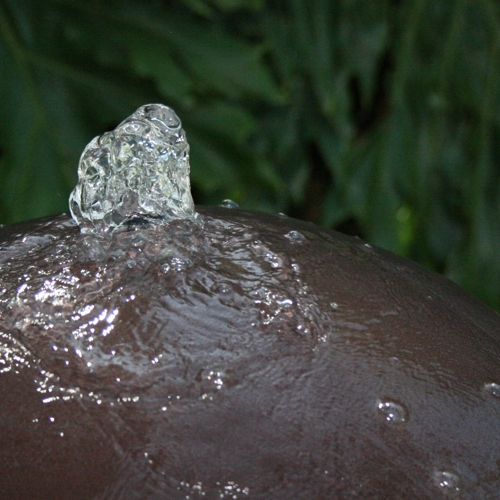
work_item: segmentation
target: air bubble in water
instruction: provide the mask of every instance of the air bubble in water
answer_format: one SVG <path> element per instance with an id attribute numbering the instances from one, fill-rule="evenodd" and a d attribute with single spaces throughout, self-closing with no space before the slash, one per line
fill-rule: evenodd
<path id="1" fill-rule="evenodd" d="M 440 470 L 442 471 L 435 471 L 433 477 L 434 482 L 444 493 L 449 494 L 455 494 L 460 492 L 461 486 L 461 482 L 460 478 L 456 473 L 448 471 Z"/>
<path id="2" fill-rule="evenodd" d="M 494 383 L 487 383 L 483 386 L 485 392 L 497 398 L 500 398 L 500 384 Z"/>
<path id="3" fill-rule="evenodd" d="M 239 206 L 239 204 L 229 199 L 224 199 L 219 205 L 220 207 L 229 208 L 238 208 Z"/>
<path id="4" fill-rule="evenodd" d="M 190 192 L 189 169 L 189 147 L 179 119 L 172 109 L 160 104 L 149 104 L 141 107 L 114 130 L 93 139 L 87 146 L 81 156 L 78 171 L 79 181 L 70 196 L 70 210 L 74 220 L 80 225 L 82 232 L 101 232 L 108 231 L 132 222 L 163 224 L 175 219 L 198 219 Z"/>
<path id="5" fill-rule="evenodd" d="M 285 234 L 285 239 L 286 238 L 293 244 L 298 244 L 302 243 L 305 239 L 305 236 L 301 233 L 297 231 L 293 230 Z"/>
<path id="6" fill-rule="evenodd" d="M 378 412 L 382 415 L 385 421 L 392 424 L 400 424 L 408 422 L 408 413 L 404 406 L 394 401 L 388 400 L 377 400 L 377 408 Z"/>

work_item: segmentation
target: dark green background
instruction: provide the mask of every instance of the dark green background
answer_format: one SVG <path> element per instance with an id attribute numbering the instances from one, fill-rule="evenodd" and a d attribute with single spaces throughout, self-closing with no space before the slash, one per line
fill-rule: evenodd
<path id="1" fill-rule="evenodd" d="M 191 165 L 194 196 L 198 204 L 214 204 L 229 197 L 245 208 L 286 213 L 353 234 L 418 261 L 452 278 L 496 308 L 500 308 L 500 145 L 499 136 L 500 2 L 491 0 L 174 0 L 170 1 L 110 0 L 0 0 L 0 223 L 13 222 L 67 210 L 67 198 L 76 181 L 78 157 L 91 138 L 115 126 L 142 104 L 158 101 L 172 106 L 182 119 L 191 147 Z"/>

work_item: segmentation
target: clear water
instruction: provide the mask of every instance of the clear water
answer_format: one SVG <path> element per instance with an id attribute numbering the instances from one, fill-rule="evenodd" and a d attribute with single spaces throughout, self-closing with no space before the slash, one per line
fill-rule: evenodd
<path id="1" fill-rule="evenodd" d="M 160 104 L 149 104 L 141 107 L 114 130 L 93 139 L 83 151 L 78 168 L 79 181 L 70 196 L 70 210 L 75 221 L 80 225 L 83 232 L 100 232 L 112 230 L 134 220 L 146 220 L 161 224 L 176 219 L 198 219 L 190 191 L 189 169 L 189 146 L 179 118 L 171 108 Z"/>

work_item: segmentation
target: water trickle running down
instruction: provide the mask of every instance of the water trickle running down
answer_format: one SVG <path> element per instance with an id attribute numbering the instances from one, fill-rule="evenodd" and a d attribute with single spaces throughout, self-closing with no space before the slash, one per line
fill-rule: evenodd
<path id="1" fill-rule="evenodd" d="M 104 232 L 134 222 L 148 221 L 158 224 L 164 224 L 175 219 L 189 219 L 194 220 L 198 218 L 190 192 L 189 169 L 189 146 L 180 120 L 172 109 L 160 104 L 149 104 L 141 107 L 114 130 L 93 139 L 83 151 L 78 168 L 79 181 L 70 196 L 70 208 L 73 218 L 81 227 L 82 232 Z"/>

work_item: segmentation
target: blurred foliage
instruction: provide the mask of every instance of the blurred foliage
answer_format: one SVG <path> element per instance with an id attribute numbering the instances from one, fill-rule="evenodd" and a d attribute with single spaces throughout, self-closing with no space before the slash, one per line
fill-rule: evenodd
<path id="1" fill-rule="evenodd" d="M 160 101 L 173 107 L 182 119 L 191 147 L 192 184 L 196 203 L 213 204 L 230 197 L 245 208 L 286 213 L 348 232 L 421 262 L 457 281 L 493 306 L 500 309 L 500 107 L 500 4 L 493 0 L 267 0 L 7 0 L 0 0 L 0 222 L 12 222 L 67 210 L 67 198 L 76 181 L 77 158 L 91 138 L 115 126 L 142 104 Z"/>

